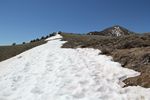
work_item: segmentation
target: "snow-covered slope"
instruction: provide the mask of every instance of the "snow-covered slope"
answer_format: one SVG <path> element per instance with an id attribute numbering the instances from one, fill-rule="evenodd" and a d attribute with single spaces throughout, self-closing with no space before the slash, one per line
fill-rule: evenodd
<path id="1" fill-rule="evenodd" d="M 138 86 L 123 88 L 121 86 L 123 82 L 120 81 L 130 76 L 134 76 L 140 74 L 132 70 L 126 69 L 121 67 L 119 63 L 111 61 L 111 57 L 106 56 L 102 55 L 98 55 L 99 50 L 89 49 L 65 49 L 60 46 L 65 42 L 60 40 L 61 36 L 58 35 L 55 37 L 47 39 L 48 43 L 34 48 L 21 54 L 6 61 L 0 62 L 0 100 L 150 100 L 150 89 L 146 89 Z"/>

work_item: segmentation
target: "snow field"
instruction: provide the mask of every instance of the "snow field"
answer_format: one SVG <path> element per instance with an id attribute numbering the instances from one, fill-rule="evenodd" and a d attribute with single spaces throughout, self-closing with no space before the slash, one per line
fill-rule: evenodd
<path id="1" fill-rule="evenodd" d="M 66 42 L 60 41 L 61 35 L 55 35 L 57 36 L 47 39 L 48 43 L 34 48 L 12 58 L 2 62 L 0 62 L 0 100 L 150 100 L 150 89 L 146 89 L 138 86 L 134 86 L 125 88 L 122 88 L 123 82 L 122 84 L 121 80 L 141 74 L 129 69 L 124 68 L 118 63 L 112 61 L 112 58 L 104 55 L 98 55 L 100 51 L 99 50 L 89 49 L 87 48 L 83 49 L 77 48 L 79 49 L 67 49 L 61 48 L 62 44 Z"/>

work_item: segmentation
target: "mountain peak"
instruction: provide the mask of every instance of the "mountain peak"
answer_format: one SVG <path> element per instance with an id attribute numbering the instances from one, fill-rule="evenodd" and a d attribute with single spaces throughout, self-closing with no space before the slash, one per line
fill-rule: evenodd
<path id="1" fill-rule="evenodd" d="M 133 32 L 129 31 L 129 30 L 119 25 L 115 25 L 111 27 L 110 27 L 98 32 L 93 32 L 87 33 L 91 35 L 96 35 L 109 36 L 121 36 L 133 34 Z"/>

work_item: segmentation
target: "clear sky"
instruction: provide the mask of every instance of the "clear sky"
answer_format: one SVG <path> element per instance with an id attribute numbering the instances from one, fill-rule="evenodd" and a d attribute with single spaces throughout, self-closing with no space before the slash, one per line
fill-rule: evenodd
<path id="1" fill-rule="evenodd" d="M 150 32 L 150 0 L 0 0 L 0 44 L 10 44 L 14 42 L 18 43 L 22 43 L 23 41 L 27 41 L 43 35 L 46 35 L 52 32 L 59 31 L 70 32 L 85 33 L 91 31 L 98 31 L 111 26 L 114 25 L 120 25 L 129 29 L 132 31 L 139 32 Z"/>

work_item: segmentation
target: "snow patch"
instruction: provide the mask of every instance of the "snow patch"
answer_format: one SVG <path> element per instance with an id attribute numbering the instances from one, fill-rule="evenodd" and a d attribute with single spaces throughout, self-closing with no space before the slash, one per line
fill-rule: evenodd
<path id="1" fill-rule="evenodd" d="M 63 37 L 61 35 L 57 33 L 56 35 L 51 37 L 45 40 L 48 41 L 57 39 L 61 39 Z"/>
<path id="2" fill-rule="evenodd" d="M 121 31 L 120 27 L 114 27 L 113 31 L 112 29 L 112 34 L 117 36 L 121 36 Z"/>

